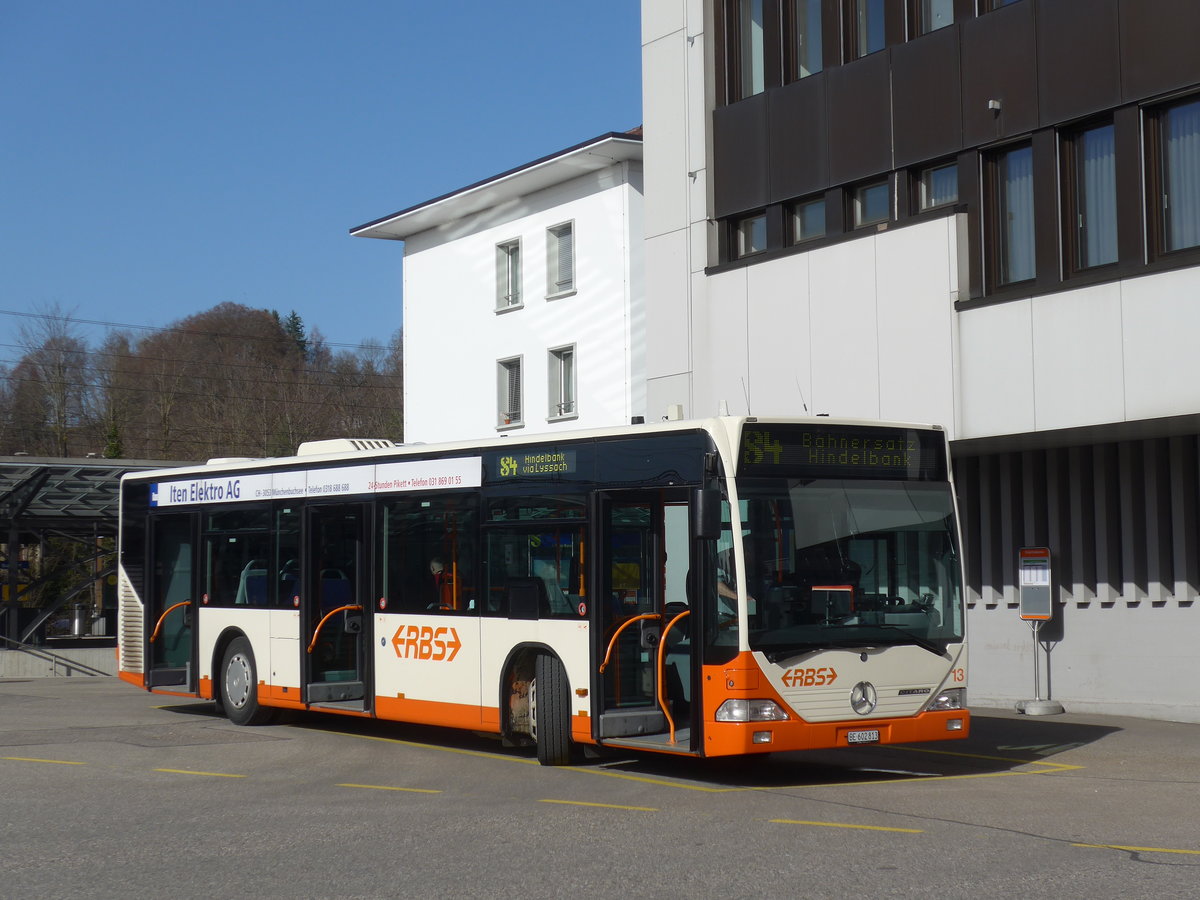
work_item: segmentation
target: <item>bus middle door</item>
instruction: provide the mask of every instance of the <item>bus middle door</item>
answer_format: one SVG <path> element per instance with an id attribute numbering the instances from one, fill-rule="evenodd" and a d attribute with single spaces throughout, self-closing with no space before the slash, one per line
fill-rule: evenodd
<path id="1" fill-rule="evenodd" d="M 366 555 L 366 508 L 361 504 L 316 505 L 308 509 L 305 574 L 301 610 L 302 631 L 301 668 L 305 685 L 304 702 L 314 706 L 360 711 L 366 709 L 364 662 L 371 616 L 364 614 L 364 600 L 370 584 Z"/>

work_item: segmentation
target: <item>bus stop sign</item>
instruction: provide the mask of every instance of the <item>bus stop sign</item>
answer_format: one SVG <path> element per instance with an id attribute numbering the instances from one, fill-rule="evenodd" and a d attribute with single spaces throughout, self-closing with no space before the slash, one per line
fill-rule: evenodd
<path id="1" fill-rule="evenodd" d="M 1048 548 L 1020 548 L 1019 553 L 1019 572 L 1020 616 L 1022 620 L 1045 621 L 1052 618 L 1050 552 Z"/>

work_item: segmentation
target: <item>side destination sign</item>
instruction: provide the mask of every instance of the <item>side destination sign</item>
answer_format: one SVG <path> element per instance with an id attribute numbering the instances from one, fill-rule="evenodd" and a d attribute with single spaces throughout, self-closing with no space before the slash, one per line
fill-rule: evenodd
<path id="1" fill-rule="evenodd" d="M 242 502 L 260 500 L 438 490 L 481 486 L 482 457 L 461 458 L 408 461 L 306 470 L 258 473 L 243 473 L 155 483 L 150 486 L 150 506 L 159 507 Z"/>
<path id="2" fill-rule="evenodd" d="M 500 478 L 522 477 L 576 473 L 576 452 L 572 450 L 564 451 L 551 448 L 529 451 L 519 451 L 500 456 L 498 460 L 497 473 Z"/>

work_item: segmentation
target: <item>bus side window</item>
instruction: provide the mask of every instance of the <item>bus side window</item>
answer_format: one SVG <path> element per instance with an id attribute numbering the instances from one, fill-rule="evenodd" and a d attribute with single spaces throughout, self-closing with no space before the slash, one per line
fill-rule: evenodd
<path id="1" fill-rule="evenodd" d="M 267 530 L 268 520 L 259 510 L 235 510 L 209 514 L 204 538 L 206 563 L 204 591 L 209 606 L 265 606 L 268 601 L 268 586 L 266 561 L 269 557 L 271 537 Z"/>
<path id="2" fill-rule="evenodd" d="M 488 528 L 486 540 L 487 552 L 487 603 L 484 613 L 518 618 L 549 618 L 577 618 L 579 604 L 586 601 L 586 585 L 582 562 L 583 527 L 575 525 L 546 525 L 536 526 L 515 523 Z"/>
<path id="3" fill-rule="evenodd" d="M 276 608 L 294 608 L 300 591 L 299 579 L 300 575 L 300 513 L 298 508 L 281 506 L 276 509 L 274 530 L 276 534 L 274 562 L 273 568 L 276 574 L 275 593 L 271 601 Z"/>
<path id="4" fill-rule="evenodd" d="M 449 494 L 425 498 L 399 498 L 383 504 L 380 543 L 381 596 L 386 597 L 388 612 L 470 615 L 477 614 L 476 570 L 478 555 L 477 509 L 474 496 Z"/>

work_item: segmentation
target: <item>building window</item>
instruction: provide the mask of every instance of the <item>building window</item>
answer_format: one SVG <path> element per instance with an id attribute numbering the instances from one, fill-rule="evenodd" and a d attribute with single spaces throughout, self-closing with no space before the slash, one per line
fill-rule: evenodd
<path id="1" fill-rule="evenodd" d="M 987 237 L 991 272 L 994 283 L 1001 286 L 1032 279 L 1036 274 L 1035 261 L 1033 158 L 1032 145 L 1026 144 L 993 154 L 989 161 L 988 203 L 990 229 Z"/>
<path id="2" fill-rule="evenodd" d="M 728 43 L 727 65 L 729 76 L 729 100 L 740 100 L 762 92 L 765 86 L 764 21 L 764 0 L 730 0 L 728 7 L 729 13 L 727 21 Z"/>
<path id="3" fill-rule="evenodd" d="M 496 309 L 501 310 L 522 305 L 521 285 L 520 242 L 518 239 L 496 245 Z"/>
<path id="4" fill-rule="evenodd" d="M 917 178 L 917 209 L 922 212 L 956 203 L 958 199 L 958 172 L 956 163 L 950 162 L 933 165 L 921 170 Z"/>
<path id="5" fill-rule="evenodd" d="M 497 367 L 498 419 L 498 428 L 505 428 L 523 425 L 522 407 L 522 357 L 516 357 L 498 361 Z"/>
<path id="6" fill-rule="evenodd" d="M 733 224 L 733 235 L 734 257 L 740 258 L 762 252 L 767 248 L 767 238 L 766 217 L 765 213 L 760 212 L 737 219 Z"/>
<path id="7" fill-rule="evenodd" d="M 885 0 L 849 0 L 849 10 L 846 18 L 848 31 L 847 37 L 848 55 L 851 59 L 859 58 L 881 50 L 886 46 L 885 17 Z"/>
<path id="8" fill-rule="evenodd" d="M 548 272 L 547 276 L 548 296 L 555 296 L 575 291 L 575 260 L 572 222 L 567 222 L 547 229 L 547 258 Z"/>
<path id="9" fill-rule="evenodd" d="M 1117 256 L 1115 137 L 1114 126 L 1110 124 L 1082 129 L 1063 137 L 1065 245 L 1071 269 L 1076 271 L 1116 262 Z"/>
<path id="10" fill-rule="evenodd" d="M 913 0 L 912 11 L 912 18 L 915 23 L 915 34 L 918 36 L 952 25 L 954 20 L 954 0 Z"/>
<path id="11" fill-rule="evenodd" d="M 549 419 L 573 417 L 577 414 L 576 405 L 575 372 L 575 347 L 573 345 L 549 350 Z"/>
<path id="12" fill-rule="evenodd" d="M 979 13 L 981 14 L 999 9 L 1019 1 L 1017 0 L 980 0 Z"/>
<path id="13" fill-rule="evenodd" d="M 786 0 L 784 8 L 785 41 L 787 73 L 787 81 L 794 81 L 819 72 L 823 69 L 821 0 Z"/>
<path id="14" fill-rule="evenodd" d="M 825 209 L 825 198 L 821 196 L 813 199 L 797 201 L 792 207 L 790 218 L 792 243 L 798 243 L 822 237 L 826 234 Z"/>
<path id="15" fill-rule="evenodd" d="M 890 185 L 888 178 L 854 187 L 852 195 L 852 220 L 856 228 L 871 225 L 889 220 L 891 211 Z"/>
<path id="16" fill-rule="evenodd" d="M 1162 251 L 1167 252 L 1200 246 L 1200 100 L 1195 99 L 1163 109 L 1155 117 L 1158 148 L 1156 155 L 1157 183 L 1153 198 L 1158 205 L 1155 216 L 1161 230 L 1159 244 Z"/>

